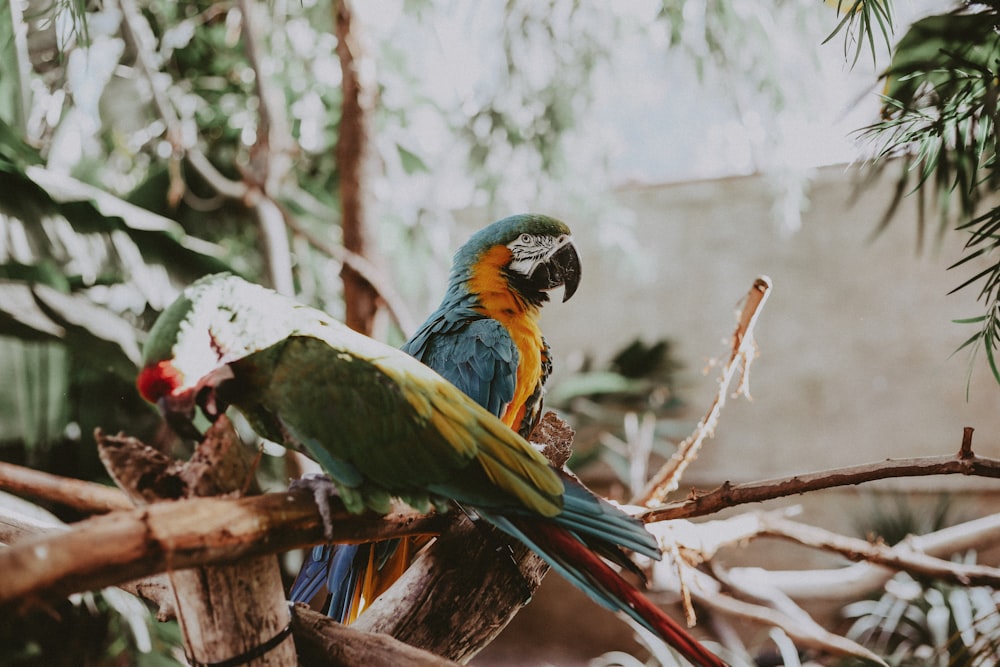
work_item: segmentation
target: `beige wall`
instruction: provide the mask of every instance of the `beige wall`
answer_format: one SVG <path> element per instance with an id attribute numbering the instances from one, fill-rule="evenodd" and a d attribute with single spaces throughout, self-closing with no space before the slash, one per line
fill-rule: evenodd
<path id="1" fill-rule="evenodd" d="M 890 183 L 864 194 L 852 205 L 854 168 L 834 167 L 819 170 L 808 194 L 810 205 L 797 232 L 782 230 L 772 216 L 773 199 L 763 178 L 752 177 L 620 190 L 618 200 L 637 215 L 634 232 L 654 267 L 648 280 L 635 285 L 617 265 L 622 256 L 595 256 L 593 248 L 581 247 L 586 275 L 578 293 L 569 303 L 547 307 L 543 326 L 560 362 L 570 350 L 584 350 L 602 356 L 640 335 L 648 341 L 667 336 L 679 342 L 678 354 L 689 364 L 685 396 L 694 419 L 707 407 L 716 385 L 716 374 L 701 375 L 701 366 L 713 356 L 724 355 L 737 304 L 758 274 L 769 274 L 775 287 L 756 330 L 760 353 L 751 376 L 752 401 L 729 401 L 717 433 L 684 481 L 705 486 L 725 480 L 744 481 L 894 457 L 946 454 L 957 450 L 964 425 L 977 427 L 976 450 L 983 455 L 1000 456 L 996 437 L 1000 391 L 980 360 L 966 401 L 967 354 L 949 356 L 974 329 L 951 320 L 981 313 L 972 289 L 948 297 L 947 292 L 971 274 L 967 269 L 944 270 L 960 256 L 961 238 L 952 232 L 941 247 L 917 254 L 915 210 L 910 202 L 882 237 L 870 239 L 891 194 Z M 904 488 L 969 488 L 983 481 L 960 478 L 923 478 Z"/>

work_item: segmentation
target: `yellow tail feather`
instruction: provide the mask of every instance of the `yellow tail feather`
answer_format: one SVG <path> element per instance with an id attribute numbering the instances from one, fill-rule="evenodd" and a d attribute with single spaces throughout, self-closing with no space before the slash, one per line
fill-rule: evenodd
<path id="1" fill-rule="evenodd" d="M 369 549 L 369 560 L 365 567 L 365 572 L 362 580 L 355 590 L 345 620 L 347 624 L 353 623 L 361 614 L 377 597 L 383 593 L 398 579 L 409 566 L 416 555 L 432 538 L 428 536 L 418 536 L 402 539 L 394 552 L 379 569 L 375 559 L 375 549 Z"/>

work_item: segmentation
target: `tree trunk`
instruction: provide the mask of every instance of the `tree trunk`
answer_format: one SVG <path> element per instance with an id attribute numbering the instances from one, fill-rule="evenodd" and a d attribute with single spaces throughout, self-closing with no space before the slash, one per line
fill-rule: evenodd
<path id="1" fill-rule="evenodd" d="M 254 667 L 278 667 L 295 663 L 296 657 L 290 629 L 290 615 L 285 599 L 278 561 L 275 554 L 246 558 L 235 563 L 167 571 L 176 601 L 176 613 L 182 632 L 186 653 L 192 664 L 211 664 L 237 660 L 239 664 Z M 227 418 L 221 418 L 209 431 L 189 462 L 181 464 L 139 442 L 125 439 L 99 439 L 101 459 L 119 486 L 138 504 L 170 499 L 260 492 L 253 481 L 254 465 Z"/>
<path id="2" fill-rule="evenodd" d="M 349 0 L 340 0 L 334 4 L 337 50 L 342 70 L 342 91 L 343 95 L 339 133 L 335 156 L 338 173 L 342 213 L 341 224 L 343 245 L 347 250 L 370 260 L 372 254 L 367 205 L 369 195 L 366 171 L 369 165 L 370 114 L 374 106 L 374 81 L 363 80 L 361 63 L 364 57 Z M 357 271 L 345 264 L 340 272 L 344 284 L 345 322 L 351 328 L 367 335 L 371 335 L 378 304 L 378 293 Z"/>

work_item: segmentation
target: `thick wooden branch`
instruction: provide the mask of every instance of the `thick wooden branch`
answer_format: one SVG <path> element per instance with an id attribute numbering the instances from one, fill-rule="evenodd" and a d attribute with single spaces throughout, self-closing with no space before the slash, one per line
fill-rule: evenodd
<path id="1" fill-rule="evenodd" d="M 481 521 L 474 522 L 464 519 L 437 539 L 386 593 L 379 597 L 352 626 L 359 630 L 388 634 L 406 643 L 460 662 L 466 662 L 493 640 L 521 608 L 530 601 L 548 568 L 547 564 L 522 544 Z"/>
<path id="2" fill-rule="evenodd" d="M 384 634 L 364 632 L 353 626 L 342 625 L 323 615 L 315 612 L 300 603 L 292 607 L 292 628 L 299 657 L 299 664 L 303 667 L 354 667 L 358 665 L 392 665 L 396 667 L 454 667 L 458 664 L 434 654 L 411 646 Z"/>
<path id="3" fill-rule="evenodd" d="M 60 504 L 88 514 L 101 514 L 117 510 L 130 509 L 134 506 L 122 492 L 114 488 L 80 480 L 59 476 L 0 461 L 0 489 L 18 495 Z"/>
<path id="4" fill-rule="evenodd" d="M 175 602 L 173 610 L 181 628 L 186 655 L 194 662 L 201 664 L 217 664 L 235 660 L 250 667 L 278 667 L 296 662 L 295 648 L 290 636 L 290 619 L 277 558 L 272 553 L 245 557 L 233 563 L 169 571 L 167 584 Z M 259 492 L 254 476 L 256 463 L 227 418 L 222 417 L 213 424 L 189 461 L 181 463 L 134 439 L 120 436 L 108 437 L 98 431 L 96 438 L 102 462 L 120 487 L 138 503 L 156 502 L 181 497 L 232 495 Z"/>
<path id="5" fill-rule="evenodd" d="M 65 596 L 72 592 L 97 589 L 172 569 L 230 562 L 247 556 L 276 553 L 324 542 L 322 520 L 311 493 L 305 489 L 237 499 L 205 498 L 159 503 L 142 508 L 116 512 L 82 521 L 59 535 L 41 535 L 24 540 L 0 552 L 0 604 L 27 604 L 39 599 Z M 402 508 L 380 519 L 375 515 L 353 515 L 344 510 L 334 513 L 334 540 L 347 542 L 362 542 L 416 534 L 438 534 L 450 520 L 442 515 L 424 515 Z"/>

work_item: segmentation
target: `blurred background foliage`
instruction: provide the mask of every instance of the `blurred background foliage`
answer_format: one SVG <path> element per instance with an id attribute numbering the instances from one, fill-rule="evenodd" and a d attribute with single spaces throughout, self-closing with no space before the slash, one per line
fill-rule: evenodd
<path id="1" fill-rule="evenodd" d="M 277 258 L 288 261 L 298 296 L 337 315 L 342 314 L 339 177 L 335 156 L 343 91 L 331 3 L 326 1 L 2 0 L 0 4 L 0 377 L 0 458 L 83 478 L 102 478 L 91 435 L 95 426 L 157 440 L 158 420 L 132 387 L 145 329 L 180 288 L 204 273 L 229 270 L 266 283 Z M 893 6 L 883 0 L 690 0 L 675 2 L 600 3 L 562 0 L 468 3 L 451 0 L 395 0 L 354 6 L 357 67 L 378 92 L 372 115 L 372 156 L 367 185 L 377 262 L 410 311 L 404 321 L 418 321 L 443 289 L 451 254 L 463 235 L 456 212 L 473 210 L 481 223 L 521 209 L 550 210 L 581 218 L 576 234 L 619 273 L 642 272 L 641 253 L 624 214 L 608 196 L 614 184 L 634 176 L 621 166 L 622 138 L 653 152 L 653 179 L 770 171 L 784 197 L 774 216 L 792 230 L 804 204 L 805 167 L 822 159 L 818 131 L 806 165 L 789 159 L 788 146 L 800 146 L 803 119 L 822 120 L 821 109 L 850 106 L 841 89 L 816 85 L 817 71 L 885 57 L 892 39 Z M 998 209 L 978 210 L 995 186 L 998 2 L 969 2 L 956 9 L 934 1 L 931 15 L 907 29 L 888 62 L 882 119 L 864 131 L 874 140 L 876 165 L 903 158 L 900 197 L 914 188 L 937 203 L 942 229 L 957 226 L 970 235 L 970 256 L 995 255 Z M 602 459 L 627 489 L 637 485 L 636 453 L 667 455 L 690 426 L 680 418 L 679 361 L 667 342 L 635 342 L 602 370 L 584 362 L 551 393 L 552 402 L 573 416 L 585 441 L 577 463 Z M 655 129 L 628 116 L 652 106 L 642 86 L 623 92 L 650 60 L 695 91 L 671 90 L 683 110 L 652 115 Z M 986 314 L 970 344 L 983 344 L 995 369 L 999 268 L 972 278 L 982 281 Z M 254 207 L 261 197 L 277 204 L 286 226 L 288 257 L 278 258 Z M 722 113 L 719 133 L 697 134 L 685 122 Z M 0 656 L 2 664 L 56 664 L 30 651 Z M 76 609 L 103 612 L 116 605 L 105 598 L 76 599 Z M 408 332 L 384 322 L 379 336 L 399 343 Z M 841 58 L 823 57 L 819 43 L 842 40 Z M 624 119 L 621 136 L 608 134 L 610 113 Z M 114 664 L 135 664 L 111 650 Z"/>

